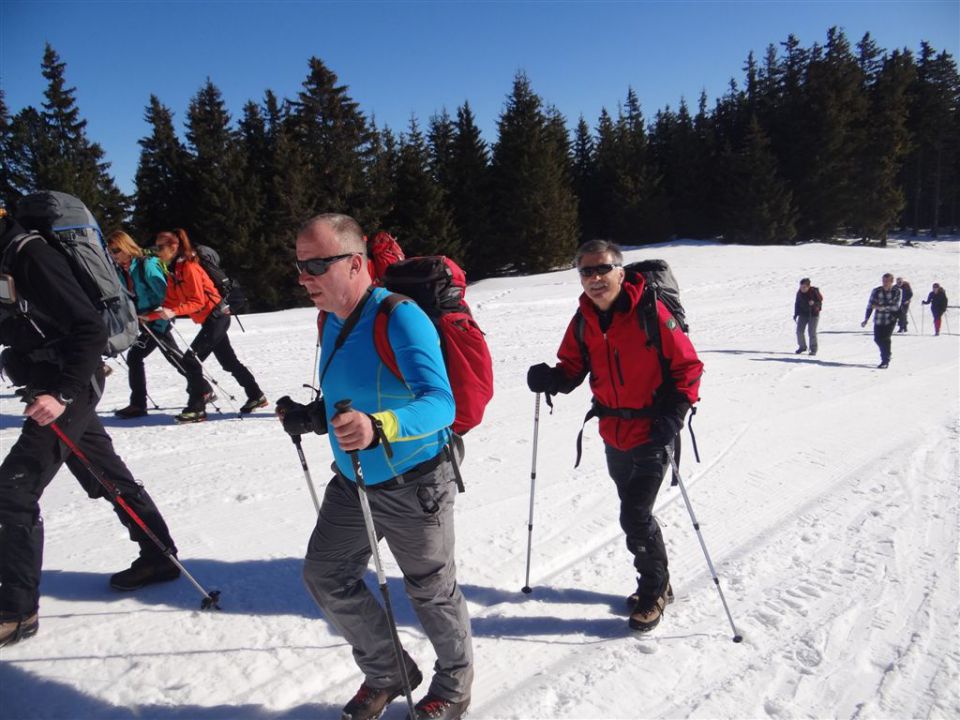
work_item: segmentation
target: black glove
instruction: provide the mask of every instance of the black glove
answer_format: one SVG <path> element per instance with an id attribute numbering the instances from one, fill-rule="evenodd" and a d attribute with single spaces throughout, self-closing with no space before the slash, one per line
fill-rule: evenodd
<path id="1" fill-rule="evenodd" d="M 7 347 L 0 354 L 0 375 L 5 375 L 12 385 L 16 387 L 24 386 L 28 383 L 29 377 L 29 360 L 25 357 L 16 352 L 13 348 Z"/>
<path id="2" fill-rule="evenodd" d="M 549 366 L 544 363 L 540 363 L 529 368 L 527 376 L 528 387 L 532 392 L 539 393 L 556 394 L 558 391 L 558 370 Z"/>
<path id="3" fill-rule="evenodd" d="M 328 432 L 324 403 L 322 398 L 311 402 L 305 405 L 294 401 L 288 396 L 283 396 L 276 402 L 276 412 L 282 423 L 284 431 L 294 437 L 311 432 L 322 435 Z"/>
<path id="4" fill-rule="evenodd" d="M 684 419 L 690 407 L 688 403 L 679 403 L 678 405 L 668 408 L 664 408 L 664 412 L 657 416 L 653 421 L 649 435 L 649 443 L 659 445 L 666 445 L 673 441 L 683 426 Z"/>

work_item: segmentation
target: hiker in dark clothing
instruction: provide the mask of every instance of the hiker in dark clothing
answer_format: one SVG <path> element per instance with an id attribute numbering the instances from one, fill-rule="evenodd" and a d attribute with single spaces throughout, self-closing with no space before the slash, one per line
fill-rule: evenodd
<path id="1" fill-rule="evenodd" d="M 664 475 L 669 469 L 677 435 L 691 406 L 696 402 L 703 366 L 692 344 L 664 303 L 658 299 L 650 311 L 650 322 L 656 322 L 663 353 L 654 347 L 639 314 L 644 309 L 644 276 L 624 270 L 621 248 L 610 241 L 592 240 L 579 247 L 575 260 L 583 291 L 579 299 L 579 312 L 569 324 L 557 353 L 558 365 L 539 364 L 529 367 L 527 380 L 530 391 L 549 394 L 569 393 L 588 377 L 593 399 L 592 411 L 599 417 L 599 431 L 604 442 L 607 470 L 617 489 L 620 502 L 620 523 L 638 575 L 636 591 L 630 597 L 632 608 L 628 626 L 644 633 L 659 625 L 666 604 L 673 600 L 667 553 L 660 528 L 652 512 Z M 577 334 L 583 317 L 582 334 Z"/>
<path id="2" fill-rule="evenodd" d="M 865 327 L 871 315 L 874 315 L 874 340 L 880 350 L 881 359 L 878 369 L 884 369 L 888 368 L 892 353 L 891 348 L 891 339 L 899 314 L 901 298 L 901 291 L 894 283 L 894 277 L 891 273 L 887 273 L 882 276 L 882 284 L 872 290 L 861 327 Z"/>
<path id="3" fill-rule="evenodd" d="M 0 253 L 16 253 L 12 269 L 13 286 L 8 281 L 2 286 L 6 308 L 17 308 L 16 297 L 35 308 L 35 316 L 4 310 L 0 315 L 0 344 L 6 346 L 0 358 L 4 373 L 26 403 L 22 432 L 0 465 L 0 646 L 13 644 L 37 633 L 44 529 L 38 501 L 64 462 L 91 498 L 107 497 L 106 491 L 49 426 L 54 423 L 120 491 L 125 501 L 166 547 L 176 550 L 160 511 L 117 454 L 95 410 L 105 384 L 100 355 L 108 336 L 103 320 L 72 272 L 65 257 L 37 235 L 27 235 L 18 223 L 0 213 Z M 114 510 L 134 541 L 140 545 L 140 556 L 129 569 L 111 576 L 110 584 L 117 590 L 134 590 L 147 584 L 176 579 L 181 572 L 114 501 Z"/>
<path id="4" fill-rule="evenodd" d="M 809 336 L 809 355 L 816 355 L 818 350 L 817 328 L 822 305 L 823 298 L 818 288 L 811 285 L 810 278 L 802 278 L 800 282 L 799 290 L 796 295 L 793 319 L 796 323 L 796 332 L 798 347 L 795 353 L 799 354 L 807 351 L 807 343 L 804 335 L 806 330 Z"/>
<path id="5" fill-rule="evenodd" d="M 896 285 L 901 289 L 901 307 L 897 325 L 897 332 L 906 332 L 908 327 L 908 315 L 910 302 L 913 296 L 912 288 L 909 283 L 899 276 L 896 280 Z"/>
<path id="6" fill-rule="evenodd" d="M 948 299 L 946 293 L 938 283 L 934 283 L 931 291 L 928 295 L 927 300 L 921 302 L 924 305 L 930 304 L 935 333 L 937 337 L 940 333 L 942 317 L 946 312 L 948 305 Z"/>

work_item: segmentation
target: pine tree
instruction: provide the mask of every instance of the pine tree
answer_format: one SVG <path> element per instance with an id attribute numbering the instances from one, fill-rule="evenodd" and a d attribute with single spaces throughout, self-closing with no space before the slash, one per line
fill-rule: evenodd
<path id="1" fill-rule="evenodd" d="M 441 254 L 456 258 L 459 254 L 459 242 L 451 213 L 444 203 L 444 193 L 432 175 L 430 152 L 415 117 L 412 117 L 407 133 L 402 138 L 399 150 L 394 210 L 389 217 L 389 228 L 397 237 L 407 256 Z"/>
<path id="2" fill-rule="evenodd" d="M 14 128 L 6 106 L 4 90 L 0 87 L 0 206 L 11 212 L 15 209 L 17 199 L 21 193 L 19 189 L 25 183 L 16 164 L 22 162 L 17 156 L 17 145 L 14 139 Z"/>
<path id="3" fill-rule="evenodd" d="M 299 149 L 309 170 L 308 185 L 312 195 L 310 205 L 318 212 L 340 212 L 359 216 L 365 204 L 365 169 L 370 157 L 372 139 L 364 117 L 357 104 L 347 93 L 347 87 L 338 83 L 337 76 L 325 66 L 319 58 L 313 57 L 309 60 L 309 73 L 296 100 L 292 101 L 292 124 Z"/>
<path id="4" fill-rule="evenodd" d="M 577 231 L 576 202 L 570 183 L 568 149 L 559 142 L 558 119 L 555 113 L 549 120 L 544 113 L 540 97 L 534 92 L 526 75 L 521 72 L 515 76 L 513 88 L 498 122 L 498 139 L 494 148 L 491 169 L 493 204 L 499 212 L 491 241 L 481 260 L 487 269 L 511 266 L 524 272 L 541 272 L 568 264 L 576 246 Z"/>
<path id="5" fill-rule="evenodd" d="M 724 209 L 725 213 L 723 232 L 726 241 L 749 244 L 766 244 L 785 243 L 791 241 L 796 233 L 794 222 L 795 217 L 790 194 L 779 177 L 776 160 L 770 149 L 770 144 L 755 115 L 750 120 L 743 146 L 737 153 L 727 149 L 724 165 L 728 168 L 725 177 Z"/>
<path id="6" fill-rule="evenodd" d="M 897 51 L 880 59 L 875 58 L 878 52 L 867 34 L 860 44 L 860 67 L 864 72 L 865 85 L 863 89 L 869 103 L 864 130 L 864 140 L 857 162 L 858 170 L 851 180 L 853 185 L 851 214 L 853 226 L 863 238 L 878 238 L 885 245 L 888 232 L 896 223 L 906 203 L 899 179 L 909 146 L 907 126 L 908 108 L 908 89 L 916 74 L 911 57 Z"/>
<path id="7" fill-rule="evenodd" d="M 189 219 L 186 180 L 188 154 L 175 132 L 172 113 L 155 95 L 151 95 L 143 117 L 152 129 L 151 134 L 138 140 L 141 150 L 135 178 L 135 206 L 132 220 L 135 233 L 141 242 L 145 242 L 159 231 L 186 225 Z"/>
<path id="8" fill-rule="evenodd" d="M 231 120 L 219 89 L 208 79 L 191 101 L 187 113 L 187 142 L 191 157 L 188 166 L 188 177 L 191 202 L 190 221 L 186 227 L 194 243 L 209 245 L 219 252 L 225 271 L 244 278 L 255 270 L 248 262 L 249 245 L 256 212 L 251 190 L 245 183 L 244 159 L 240 149 L 236 131 L 230 127 Z"/>
<path id="9" fill-rule="evenodd" d="M 51 46 L 47 43 L 42 63 L 42 75 L 49 82 L 44 94 L 45 100 L 37 124 L 33 113 L 27 112 L 26 121 L 16 129 L 28 147 L 32 189 L 46 189 L 57 190 L 74 195 L 85 203 L 104 228 L 118 227 L 128 214 L 129 199 L 122 194 L 108 173 L 110 164 L 104 160 L 104 152 L 99 144 L 90 142 L 85 134 L 86 120 L 81 119 L 75 96 L 76 89 L 66 86 L 65 74 L 66 66 Z"/>
<path id="10" fill-rule="evenodd" d="M 384 225 L 394 208 L 396 192 L 396 179 L 399 160 L 398 141 L 391 129 L 386 126 L 381 130 L 377 126 L 375 121 L 371 120 L 371 139 L 369 157 L 365 171 L 365 183 L 367 190 L 367 199 L 365 205 L 366 214 L 363 220 L 358 219 L 371 236 Z"/>
<path id="11" fill-rule="evenodd" d="M 589 240 L 600 236 L 599 209 L 599 202 L 597 190 L 597 172 L 595 154 L 595 145 L 590 129 L 582 114 L 576 127 L 573 146 L 572 186 L 578 201 L 578 212 L 581 230 L 579 240 L 581 244 Z"/>
<path id="12" fill-rule="evenodd" d="M 468 102 L 464 102 L 458 109 L 454 129 L 448 198 L 458 236 L 461 240 L 463 267 L 474 277 L 482 276 L 484 265 L 478 258 L 482 258 L 492 233 L 492 206 L 488 148 L 481 136 Z"/>

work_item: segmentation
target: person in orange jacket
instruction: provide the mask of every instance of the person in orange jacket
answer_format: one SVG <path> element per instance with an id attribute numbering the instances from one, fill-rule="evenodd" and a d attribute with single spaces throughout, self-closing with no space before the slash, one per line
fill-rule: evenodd
<path id="1" fill-rule="evenodd" d="M 183 355 L 183 363 L 188 379 L 188 402 L 186 408 L 175 418 L 180 423 L 199 422 L 206 419 L 205 403 L 216 398 L 204 376 L 201 364 L 212 352 L 224 370 L 231 373 L 246 392 L 247 400 L 239 410 L 245 414 L 267 405 L 267 400 L 251 372 L 238 359 L 227 334 L 231 321 L 229 311 L 214 284 L 197 259 L 197 255 L 185 230 L 178 228 L 171 231 L 160 232 L 156 238 L 156 254 L 170 269 L 167 291 L 162 307 L 152 315 L 162 319 L 186 316 L 203 327 L 190 345 L 191 351 Z"/>

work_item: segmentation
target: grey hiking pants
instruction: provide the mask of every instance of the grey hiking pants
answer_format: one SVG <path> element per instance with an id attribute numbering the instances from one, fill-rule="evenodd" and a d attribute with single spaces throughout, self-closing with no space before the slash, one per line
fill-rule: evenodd
<path id="1" fill-rule="evenodd" d="M 456 488 L 451 463 L 445 462 L 418 477 L 407 478 L 403 485 L 368 488 L 367 493 L 378 538 L 384 538 L 403 573 L 405 588 L 418 618 L 437 655 L 430 691 L 454 702 L 469 698 L 473 677 L 473 655 L 470 621 L 464 597 L 455 579 L 453 510 Z M 363 579 L 372 555 L 356 485 L 337 473 L 326 488 L 317 523 L 309 542 L 303 573 L 306 585 L 328 620 L 352 645 L 354 658 L 371 687 L 388 687 L 401 681 L 386 613 Z M 408 669 L 414 662 L 407 656 Z"/>
<path id="2" fill-rule="evenodd" d="M 796 332 L 798 347 L 799 350 L 806 351 L 808 346 L 804 334 L 805 329 L 809 336 L 809 348 L 811 352 L 816 353 L 818 349 L 817 326 L 818 326 L 819 316 L 810 315 L 806 316 L 800 314 L 797 318 Z"/>

